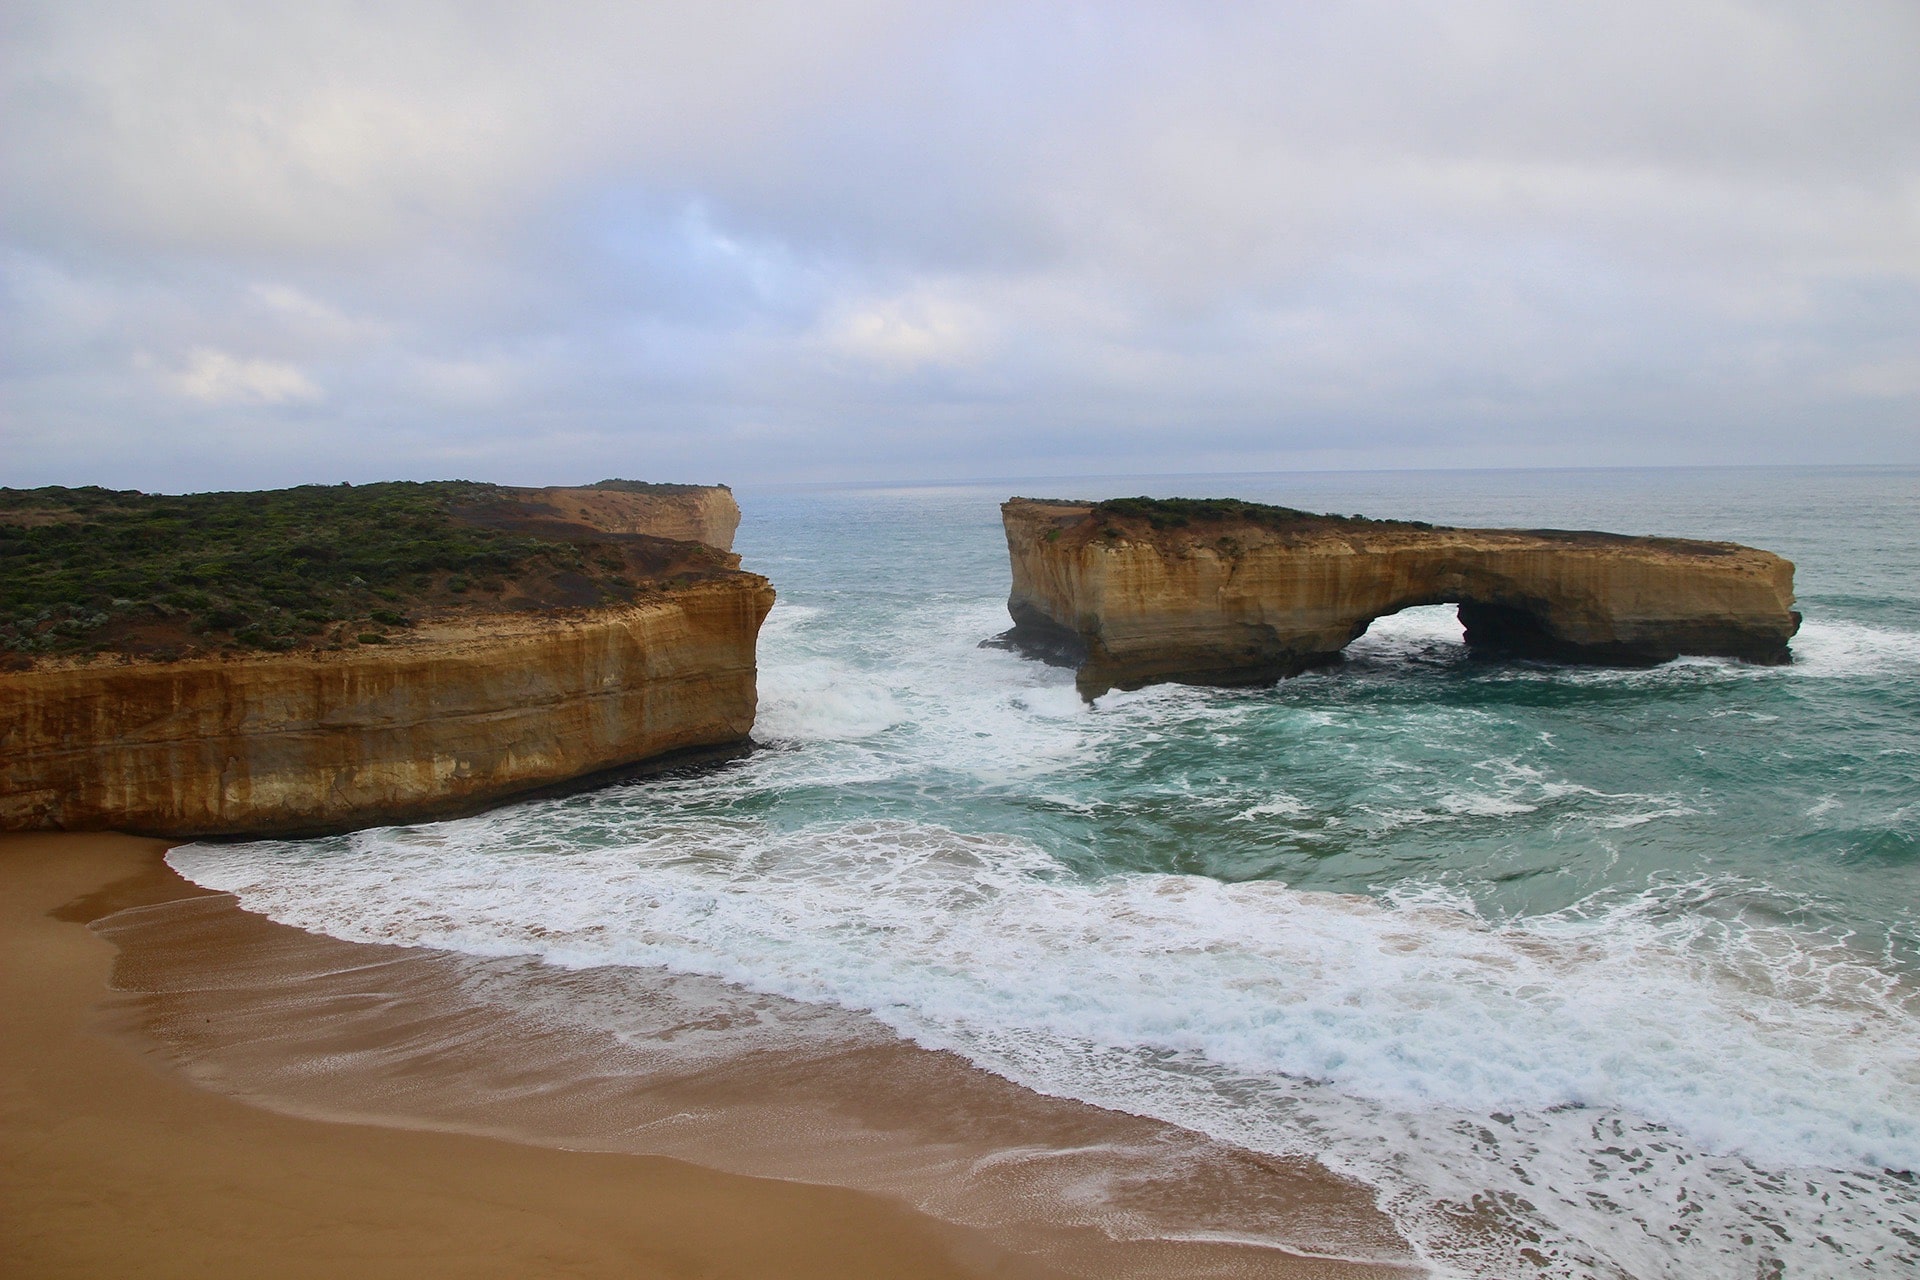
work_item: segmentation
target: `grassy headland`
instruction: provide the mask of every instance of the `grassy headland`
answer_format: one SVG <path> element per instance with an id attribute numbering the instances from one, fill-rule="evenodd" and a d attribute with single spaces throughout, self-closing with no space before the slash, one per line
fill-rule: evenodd
<path id="1" fill-rule="evenodd" d="M 230 649 L 278 651 L 377 644 L 425 611 L 516 611 L 622 603 L 667 583 L 726 572 L 733 557 L 696 544 L 607 533 L 557 519 L 510 488 L 464 481 L 299 487 L 273 491 L 164 495 L 96 488 L 0 489 L 0 661 L 16 665 L 37 657 L 117 652 L 162 659 Z M 676 493 L 695 487 L 615 481 L 605 487 Z"/>

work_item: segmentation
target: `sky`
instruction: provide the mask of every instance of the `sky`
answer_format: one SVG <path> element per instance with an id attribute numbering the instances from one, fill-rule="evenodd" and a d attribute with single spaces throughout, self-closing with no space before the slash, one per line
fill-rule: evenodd
<path id="1" fill-rule="evenodd" d="M 627 478 L 752 484 L 1350 468 L 1920 463 L 1920 6 L 1912 0 L 1304 3 L 938 2 L 236 3 L 0 3 L 0 485 L 93 484 L 167 491 L 453 476 L 533 485 Z"/>

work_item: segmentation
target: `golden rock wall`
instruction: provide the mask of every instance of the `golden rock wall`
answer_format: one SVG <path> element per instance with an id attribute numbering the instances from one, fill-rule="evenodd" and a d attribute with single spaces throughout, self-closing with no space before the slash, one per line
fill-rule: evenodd
<path id="1" fill-rule="evenodd" d="M 755 641 L 774 594 L 764 578 L 738 573 L 611 609 L 486 616 L 423 626 L 385 645 L 334 652 L 197 659 L 167 663 L 94 660 L 0 673 L 0 829 L 108 829 L 167 835 L 308 832 L 435 817 L 675 751 L 741 742 L 751 733 L 756 707 Z"/>
<path id="2" fill-rule="evenodd" d="M 612 533 L 635 534 L 702 543 L 730 552 L 742 514 L 732 493 L 724 487 L 715 486 L 676 491 L 639 491 L 594 487 L 561 487 L 515 491 L 553 510 L 558 517 Z"/>
<path id="3" fill-rule="evenodd" d="M 1458 602 L 1470 645 L 1482 649 L 1586 662 L 1642 664 L 1694 653 L 1783 663 L 1800 618 L 1793 611 L 1793 565 L 1770 553 L 1733 544 L 1548 531 L 1421 529 L 1387 524 L 1308 528 L 1296 533 L 1242 521 L 1214 522 L 1155 532 L 1143 522 L 1098 521 L 1087 505 L 1013 500 L 1002 507 L 1014 580 L 1009 603 L 1016 644 L 1081 652 L 1080 686 L 1088 695 L 1168 680 L 1208 684 L 1261 684 L 1332 660 L 1376 618 L 1415 605 Z"/>

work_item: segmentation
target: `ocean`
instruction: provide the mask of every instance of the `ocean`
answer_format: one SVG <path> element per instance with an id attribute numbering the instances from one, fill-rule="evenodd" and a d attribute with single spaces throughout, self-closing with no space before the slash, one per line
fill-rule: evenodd
<path id="1" fill-rule="evenodd" d="M 592 1059 L 600 1087 L 627 1071 L 685 1080 L 776 1059 L 838 1074 L 846 1104 L 797 1106 L 722 1145 L 749 1172 L 829 1174 L 989 1228 L 1014 1215 L 1094 1224 L 1109 1240 L 1203 1240 L 1259 1251 L 1414 1261 L 1441 1276 L 1822 1277 L 1920 1273 L 1920 470 L 1728 468 L 1104 477 L 955 485 L 743 490 L 738 552 L 780 592 L 760 640 L 759 749 L 739 761 L 447 822 L 315 840 L 187 845 L 169 855 L 177 871 L 275 922 L 346 943 L 408 948 L 461 977 L 435 988 L 556 1032 Z M 997 503 L 1014 494 L 1044 497 L 1233 496 L 1322 511 L 1484 526 L 1583 528 L 1740 541 L 1792 558 L 1804 621 L 1787 668 L 1693 658 L 1638 671 L 1470 660 L 1445 605 L 1379 619 L 1340 665 L 1261 689 L 1152 688 L 1081 702 L 1067 673 L 979 643 L 1007 627 L 1008 568 Z M 881 1050 L 957 1062 L 1019 1094 L 1101 1108 L 1155 1126 L 1111 1147 L 976 1125 L 862 1117 L 852 1065 Z M 1317 1220 L 1217 1173 L 1242 1156 L 1267 1169 L 1319 1160 L 1367 1211 Z M 681 1102 L 623 1122 L 621 1144 L 698 1152 L 724 1107 Z M 249 1078 L 256 1095 L 422 1049 L 416 1036 Z M 957 1193 L 1009 1163 L 1027 1170 L 1017 1196 Z M 1396 1255 L 1367 1213 L 1408 1243 Z"/>

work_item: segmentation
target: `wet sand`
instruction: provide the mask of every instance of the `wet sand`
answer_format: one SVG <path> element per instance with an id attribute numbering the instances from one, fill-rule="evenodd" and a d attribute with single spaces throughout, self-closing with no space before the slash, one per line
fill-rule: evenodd
<path id="1" fill-rule="evenodd" d="M 858 1019 L 623 970 L 572 971 L 327 939 L 274 924 L 181 880 L 161 861 L 162 843 L 117 836 L 0 836 L 5 1134 L 0 1269 L 19 1275 L 334 1275 L 345 1265 L 367 1275 L 1363 1277 L 1417 1273 L 1401 1242 L 1362 1190 L 1307 1162 L 1261 1158 L 1158 1123 L 1031 1093 L 953 1058 L 882 1036 Z M 562 1013 L 584 1007 L 641 1013 L 635 1034 L 614 1038 Z"/>

